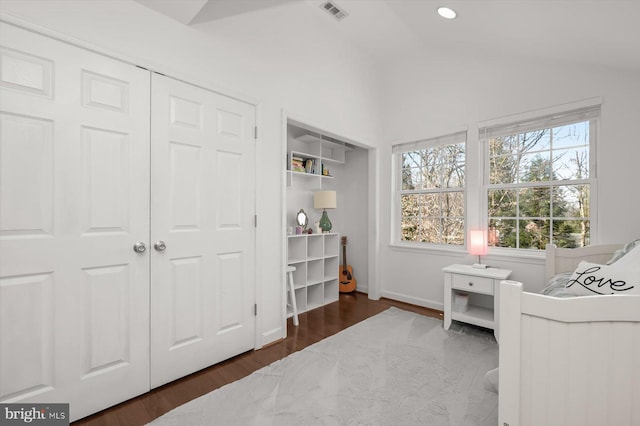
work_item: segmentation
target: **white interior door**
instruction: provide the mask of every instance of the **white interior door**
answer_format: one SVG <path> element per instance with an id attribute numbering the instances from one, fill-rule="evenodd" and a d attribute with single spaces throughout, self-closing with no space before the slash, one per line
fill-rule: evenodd
<path id="1" fill-rule="evenodd" d="M 179 81 L 153 73 L 152 80 L 152 188 L 151 204 L 152 243 L 163 241 L 165 248 L 161 251 L 153 250 L 151 273 L 151 386 L 155 387 L 255 347 L 255 226 L 254 222 L 255 206 L 255 107 Z"/>
<path id="2" fill-rule="evenodd" d="M 132 248 L 137 241 L 148 242 L 149 224 L 149 72 L 7 24 L 0 23 L 1 62 L 0 139 L 0 401 L 5 402 L 69 402 L 72 421 L 149 390 L 149 253 L 136 254 Z"/>

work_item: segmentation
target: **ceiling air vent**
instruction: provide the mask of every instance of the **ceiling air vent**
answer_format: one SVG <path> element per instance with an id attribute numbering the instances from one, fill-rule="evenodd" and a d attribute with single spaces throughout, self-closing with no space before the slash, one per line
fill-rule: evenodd
<path id="1" fill-rule="evenodd" d="M 321 4 L 321 8 L 331 15 L 332 16 L 337 20 L 339 21 L 348 16 L 348 13 L 335 4 L 335 3 L 331 1 L 327 1 Z"/>

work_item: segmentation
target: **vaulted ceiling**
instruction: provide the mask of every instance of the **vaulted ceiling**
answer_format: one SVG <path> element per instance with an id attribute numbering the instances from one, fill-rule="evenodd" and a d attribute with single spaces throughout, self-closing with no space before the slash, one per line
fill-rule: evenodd
<path id="1" fill-rule="evenodd" d="M 325 31 L 358 48 L 376 60 L 384 61 L 397 55 L 414 54 L 421 51 L 428 53 L 430 49 L 448 49 L 454 51 L 472 51 L 476 54 L 509 55 L 550 62 L 559 61 L 610 67 L 640 72 L 640 0 L 356 0 L 334 0 L 349 15 L 338 22 L 320 7 L 322 0 L 136 0 L 144 5 L 206 33 L 215 34 L 246 31 L 247 35 L 256 36 L 274 31 L 285 31 L 292 22 L 308 22 L 320 31 Z M 459 14 L 455 20 L 445 20 L 436 14 L 436 8 L 443 5 L 453 8 Z"/>

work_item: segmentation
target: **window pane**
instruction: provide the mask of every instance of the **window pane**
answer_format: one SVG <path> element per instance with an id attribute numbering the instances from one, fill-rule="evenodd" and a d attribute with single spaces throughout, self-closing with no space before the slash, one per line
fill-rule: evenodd
<path id="1" fill-rule="evenodd" d="M 464 193 L 460 192 L 448 192 L 440 194 L 441 206 L 442 213 L 443 217 L 457 217 L 459 218 L 464 217 Z"/>
<path id="2" fill-rule="evenodd" d="M 583 247 L 589 245 L 590 237 L 590 220 L 554 220 L 553 227 L 553 238 L 554 242 L 558 247 L 569 248 Z"/>
<path id="3" fill-rule="evenodd" d="M 571 124 L 553 128 L 553 149 L 582 146 L 589 146 L 589 121 L 585 121 L 579 123 Z"/>
<path id="4" fill-rule="evenodd" d="M 551 187 L 536 187 L 532 188 L 520 189 L 519 200 L 519 217 L 550 217 L 551 201 Z"/>
<path id="5" fill-rule="evenodd" d="M 432 161 L 423 168 L 423 187 L 420 189 L 433 189 L 441 187 L 441 172 L 442 166 L 439 164 Z"/>
<path id="6" fill-rule="evenodd" d="M 423 156 L 421 155 L 422 151 L 412 151 L 410 152 L 406 152 L 402 154 L 403 167 L 409 167 L 420 168 L 422 165 L 421 161 Z"/>
<path id="7" fill-rule="evenodd" d="M 516 225 L 517 221 L 514 219 L 489 219 L 489 231 L 490 241 L 492 241 L 492 246 L 499 247 L 504 247 L 517 248 L 517 238 Z"/>
<path id="8" fill-rule="evenodd" d="M 523 218 L 520 222 L 519 248 L 523 248 L 544 249 L 550 241 L 550 220 L 532 219 Z"/>
<path id="9" fill-rule="evenodd" d="M 519 135 L 515 134 L 517 135 L 512 135 L 493 138 L 489 140 L 489 152 L 491 157 L 503 155 L 508 155 L 512 156 L 517 154 L 520 150 L 519 148 L 520 146 Z"/>
<path id="10" fill-rule="evenodd" d="M 401 225 L 401 240 L 410 241 L 415 241 L 418 235 L 418 222 L 416 217 L 412 216 L 407 216 L 402 218 Z"/>
<path id="11" fill-rule="evenodd" d="M 423 194 L 419 196 L 420 202 L 420 215 L 424 217 L 440 217 L 440 194 L 434 193 L 429 194 Z"/>
<path id="12" fill-rule="evenodd" d="M 500 156 L 490 158 L 490 166 L 489 184 L 497 184 L 512 183 L 516 181 L 517 163 L 514 157 L 510 155 Z"/>
<path id="13" fill-rule="evenodd" d="M 549 152 L 548 150 L 545 154 L 538 153 L 530 154 L 526 154 L 522 156 L 518 163 L 519 175 L 520 182 L 548 182 L 550 179 L 550 169 Z"/>
<path id="14" fill-rule="evenodd" d="M 580 148 L 576 148 L 561 150 L 557 150 L 553 151 L 553 167 L 554 179 L 559 180 L 582 179 L 587 179 L 589 176 L 589 151 L 587 147 L 582 147 Z"/>
<path id="15" fill-rule="evenodd" d="M 443 221 L 442 243 L 449 244 L 453 244 L 460 245 L 464 244 L 464 220 L 461 216 L 457 218 L 445 218 Z"/>
<path id="16" fill-rule="evenodd" d="M 465 174 L 465 167 L 464 163 L 447 163 L 449 164 L 444 164 L 441 170 L 441 175 L 443 180 L 442 185 L 443 188 L 459 188 L 464 187 Z"/>
<path id="17" fill-rule="evenodd" d="M 420 168 L 403 168 L 402 175 L 402 190 L 412 190 L 421 188 L 422 184 L 422 172 Z"/>
<path id="18" fill-rule="evenodd" d="M 554 217 L 588 218 L 590 215 L 589 208 L 590 204 L 589 199 L 590 197 L 588 185 L 568 185 L 566 186 L 561 186 L 554 189 Z"/>
<path id="19" fill-rule="evenodd" d="M 500 217 L 517 217 L 517 190 L 504 189 L 490 190 L 488 192 L 488 214 L 489 218 Z"/>
<path id="20" fill-rule="evenodd" d="M 420 204 L 420 196 L 416 194 L 410 194 L 406 195 L 401 195 L 401 216 L 403 217 L 418 216 L 420 212 L 419 208 Z"/>
<path id="21" fill-rule="evenodd" d="M 550 129 L 541 129 L 536 131 L 528 132 L 524 133 L 520 135 L 520 139 L 519 152 L 522 153 L 537 151 L 548 150 L 550 146 Z"/>
<path id="22" fill-rule="evenodd" d="M 422 156 L 420 151 L 414 151 L 410 152 L 406 152 L 402 154 L 402 190 L 413 190 L 421 187 L 422 183 L 422 173 L 421 166 Z"/>
<path id="23" fill-rule="evenodd" d="M 440 218 L 429 217 L 431 218 L 424 218 L 421 223 L 420 236 L 420 242 L 443 243 L 441 238 L 442 230 L 442 222 Z"/>

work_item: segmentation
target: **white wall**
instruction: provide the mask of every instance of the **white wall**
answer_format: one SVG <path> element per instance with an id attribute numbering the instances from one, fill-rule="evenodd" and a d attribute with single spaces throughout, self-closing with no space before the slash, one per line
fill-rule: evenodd
<path id="1" fill-rule="evenodd" d="M 636 161 L 640 156 L 640 140 L 636 128 L 640 110 L 640 74 L 574 65 L 475 55 L 471 52 L 433 52 L 429 55 L 416 55 L 404 62 L 397 62 L 387 69 L 384 99 L 386 123 L 384 133 L 385 144 L 381 149 L 380 187 L 381 221 L 381 278 L 384 295 L 435 307 L 442 307 L 443 297 L 441 267 L 454 262 L 469 263 L 473 260 L 462 253 L 411 251 L 389 247 L 390 238 L 391 144 L 421 139 L 468 129 L 468 154 L 477 153 L 479 146 L 477 131 L 477 122 L 596 97 L 603 99 L 597 158 L 598 188 L 597 205 L 598 219 L 593 243 L 625 242 L 640 237 L 640 199 L 635 188 L 640 184 Z M 526 289 L 534 291 L 544 286 L 542 260 L 533 258 L 509 258 L 490 255 L 482 262 L 515 270 L 511 278 L 524 281 Z M 467 182 L 478 182 L 480 166 L 471 163 Z M 477 206 L 480 195 L 479 191 L 469 186 L 469 205 Z M 476 215 L 468 215 L 471 226 L 480 221 Z"/>
<path id="2" fill-rule="evenodd" d="M 368 247 L 368 237 L 369 223 L 368 210 L 369 198 L 368 163 L 369 151 L 356 149 L 346 152 L 346 163 L 342 168 L 340 178 L 340 189 L 338 193 L 338 208 L 333 215 L 343 225 L 340 231 L 342 236 L 347 236 L 347 263 L 353 267 L 353 275 L 357 283 L 357 290 L 365 293 L 369 292 L 369 255 L 372 248 Z M 341 258 L 339 263 L 343 263 Z"/>
<path id="3" fill-rule="evenodd" d="M 326 28 L 327 16 L 304 2 L 294 3 L 286 7 L 309 8 L 305 21 L 278 25 L 276 9 L 266 9 L 258 13 L 245 15 L 238 21 L 225 21 L 220 28 L 230 28 L 230 33 L 221 33 L 215 38 L 207 36 L 129 0 L 90 0 L 25 1 L 1 0 L 0 9 L 3 13 L 63 34 L 112 52 L 118 57 L 130 58 L 136 63 L 225 93 L 257 101 L 259 108 L 260 141 L 258 146 L 259 176 L 257 185 L 259 225 L 257 233 L 259 305 L 263 344 L 282 337 L 282 244 L 283 238 L 281 193 L 285 160 L 282 156 L 282 109 L 292 112 L 298 117 L 307 117 L 319 127 L 366 144 L 376 144 L 380 133 L 380 101 L 374 88 L 380 86 L 373 68 L 357 51 L 336 40 Z M 265 21 L 275 23 L 260 34 L 255 31 Z"/>

